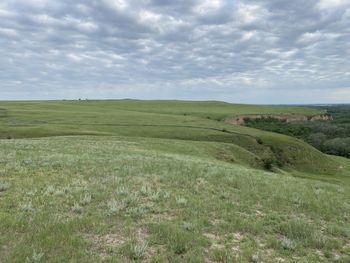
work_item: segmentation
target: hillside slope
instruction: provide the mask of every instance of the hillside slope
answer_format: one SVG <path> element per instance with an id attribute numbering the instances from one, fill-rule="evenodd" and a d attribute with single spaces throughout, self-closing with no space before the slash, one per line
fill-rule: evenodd
<path id="1" fill-rule="evenodd" d="M 49 101 L 13 102 L 0 102 L 1 113 L 0 122 L 0 138 L 24 138 L 69 135 L 114 135 L 136 137 L 176 139 L 207 142 L 219 142 L 231 144 L 216 153 L 217 158 L 230 162 L 243 163 L 251 167 L 258 168 L 293 170 L 310 173 L 325 174 L 332 174 L 343 173 L 341 166 L 337 161 L 321 153 L 312 147 L 296 139 L 289 137 L 224 123 L 223 119 L 228 116 L 239 114 L 264 113 L 309 115 L 320 114 L 320 110 L 298 107 L 239 105 L 220 102 L 162 101 L 146 101 L 126 100 L 114 101 Z"/>
<path id="2" fill-rule="evenodd" d="M 74 136 L 31 139 L 0 140 L 0 248 L 1 262 L 59 262 L 262 262 L 328 262 L 332 260 L 339 262 L 349 262 L 349 216 L 349 186 L 332 184 L 261 171 L 217 160 L 211 153 L 222 148 L 223 143 L 128 137 L 109 137 Z"/>

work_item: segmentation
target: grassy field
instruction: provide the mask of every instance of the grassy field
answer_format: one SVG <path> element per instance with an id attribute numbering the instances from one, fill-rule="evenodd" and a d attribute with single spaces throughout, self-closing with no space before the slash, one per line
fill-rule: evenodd
<path id="1" fill-rule="evenodd" d="M 291 137 L 223 123 L 221 119 L 235 114 L 264 113 L 314 115 L 320 111 L 298 107 L 234 105 L 220 102 L 146 101 L 118 101 L 0 102 L 0 151 L 0 262 L 236 262 L 349 262 L 350 256 L 350 163 L 348 159 L 325 155 L 301 141 Z"/>

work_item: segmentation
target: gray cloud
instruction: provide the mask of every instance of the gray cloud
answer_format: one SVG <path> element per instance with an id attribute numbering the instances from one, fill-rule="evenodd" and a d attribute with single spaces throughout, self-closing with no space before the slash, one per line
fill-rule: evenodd
<path id="1" fill-rule="evenodd" d="M 271 0 L 230 1 L 226 0 L 181 0 L 177 1 L 163 0 L 97 0 L 91 1 L 3 0 L 0 5 L 0 99 L 81 98 L 118 98 L 131 97 L 140 98 L 219 99 L 238 102 L 271 103 L 346 102 L 350 102 L 350 0 L 297 0 L 293 1 Z"/>

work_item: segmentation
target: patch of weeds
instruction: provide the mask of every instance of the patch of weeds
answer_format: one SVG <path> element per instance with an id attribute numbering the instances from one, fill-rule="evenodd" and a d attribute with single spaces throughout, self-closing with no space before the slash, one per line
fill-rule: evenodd
<path id="1" fill-rule="evenodd" d="M 287 238 L 284 238 L 281 243 L 283 249 L 289 250 L 293 250 L 292 251 L 296 249 L 296 244 L 294 243 L 295 242 Z"/>
<path id="2" fill-rule="evenodd" d="M 29 258 L 28 256 L 26 261 L 29 263 L 36 263 L 41 262 L 42 258 L 43 258 L 44 254 L 43 252 L 36 252 L 34 249 L 32 256 Z"/>
<path id="3" fill-rule="evenodd" d="M 350 228 L 347 228 L 336 225 L 329 225 L 326 230 L 328 234 L 335 236 L 342 236 L 346 238 L 350 239 Z"/>
<path id="4" fill-rule="evenodd" d="M 148 207 L 144 206 L 137 206 L 139 207 L 134 207 L 127 209 L 127 211 L 126 212 L 131 216 L 135 218 L 141 217 L 148 212 Z"/>
<path id="5" fill-rule="evenodd" d="M 293 239 L 303 241 L 306 243 L 308 243 L 314 234 L 314 226 L 301 219 L 292 219 L 288 221 L 280 223 L 277 227 L 277 231 L 281 234 L 285 236 L 290 239 Z"/>
<path id="6" fill-rule="evenodd" d="M 123 201 L 125 206 L 125 207 L 129 207 L 134 206 L 139 202 L 139 198 L 137 194 L 135 193 L 133 193 L 129 192 Z"/>
<path id="7" fill-rule="evenodd" d="M 147 255 L 147 252 L 149 248 L 148 245 L 148 243 L 144 242 L 138 242 L 135 240 L 131 240 L 133 241 L 130 241 L 121 248 L 121 252 L 131 260 L 140 260 L 144 259 Z"/>
<path id="8" fill-rule="evenodd" d="M 89 204 L 90 203 L 92 198 L 91 194 L 87 193 L 81 198 L 81 199 L 79 203 L 81 206 L 85 206 Z"/>
<path id="9" fill-rule="evenodd" d="M 321 234 L 323 233 L 314 233 L 312 236 L 311 240 L 311 244 L 310 245 L 315 248 L 320 249 L 324 248 L 327 242 L 327 239 Z"/>
<path id="10" fill-rule="evenodd" d="M 185 197 L 177 196 L 175 199 L 176 203 L 179 205 L 186 205 L 187 203 L 187 199 L 183 198 Z"/>
<path id="11" fill-rule="evenodd" d="M 228 251 L 227 249 L 222 248 L 216 248 L 212 250 L 212 254 L 211 256 L 214 261 L 221 262 L 232 262 L 232 257 Z"/>
<path id="12" fill-rule="evenodd" d="M 191 248 L 191 246 L 195 245 L 196 241 L 195 236 L 192 232 L 184 230 L 185 229 L 178 227 L 180 226 L 173 225 L 169 223 L 163 223 L 158 225 L 152 225 L 150 231 L 152 235 L 152 240 L 156 243 L 162 245 L 166 245 L 169 250 L 176 254 L 183 254 Z"/>
<path id="13" fill-rule="evenodd" d="M 83 208 L 80 204 L 76 202 L 76 204 L 75 202 L 71 209 L 72 211 L 73 212 L 77 214 L 79 214 L 83 213 Z"/>
<path id="14" fill-rule="evenodd" d="M 10 188 L 10 184 L 9 184 L 5 182 L 0 182 L 0 192 L 2 192 L 6 191 Z"/>

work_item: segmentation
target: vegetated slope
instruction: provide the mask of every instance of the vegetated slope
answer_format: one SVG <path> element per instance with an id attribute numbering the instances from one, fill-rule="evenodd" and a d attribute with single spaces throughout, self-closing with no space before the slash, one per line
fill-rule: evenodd
<path id="1" fill-rule="evenodd" d="M 227 144 L 213 154 L 219 159 L 243 164 L 257 168 L 295 170 L 302 172 L 322 174 L 343 174 L 343 168 L 337 161 L 321 153 L 312 147 L 300 141 L 290 137 L 261 131 L 249 128 L 226 124 L 220 121 L 227 116 L 238 114 L 260 113 L 297 114 L 319 114 L 321 110 L 298 107 L 240 105 L 219 102 L 160 101 L 159 101 L 145 101 L 123 100 L 119 101 L 58 101 L 0 102 L 0 108 L 4 109 L 3 116 L 0 120 L 0 138 L 21 138 L 63 135 L 117 135 L 135 137 L 161 138 L 208 142 L 221 142 Z"/>
<path id="2" fill-rule="evenodd" d="M 301 121 L 291 122 L 283 121 L 271 118 L 257 119 L 248 119 L 245 123 L 246 126 L 269 131 L 276 132 L 292 136 L 303 140 L 310 144 L 324 153 L 336 155 L 350 158 L 350 105 L 330 105 L 320 107 L 332 115 L 332 119 L 328 121 Z"/>
<path id="3" fill-rule="evenodd" d="M 5 262 L 215 262 L 350 262 L 349 232 L 350 196 L 349 185 L 330 184 L 316 180 L 303 179 L 249 168 L 238 164 L 232 164 L 214 159 L 212 152 L 222 148 L 226 143 L 132 137 L 98 136 L 73 136 L 30 139 L 0 140 L 0 261 Z"/>

